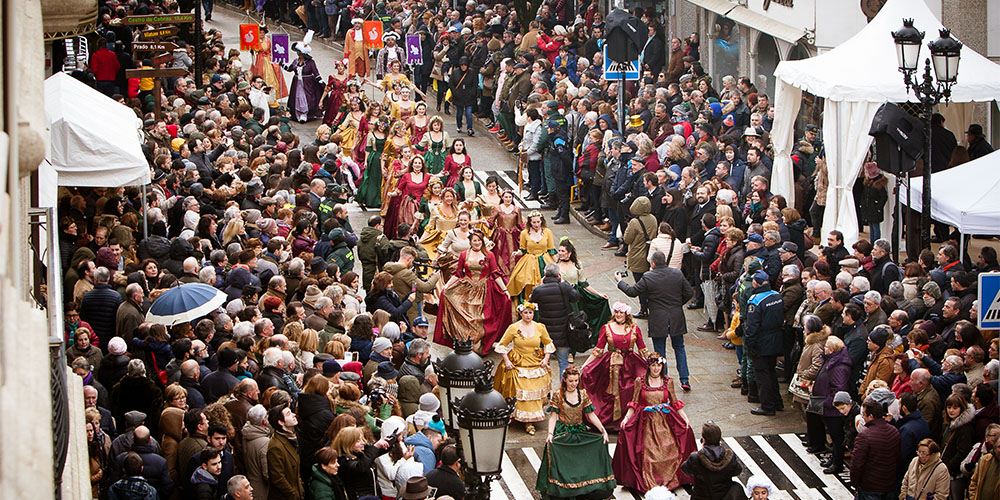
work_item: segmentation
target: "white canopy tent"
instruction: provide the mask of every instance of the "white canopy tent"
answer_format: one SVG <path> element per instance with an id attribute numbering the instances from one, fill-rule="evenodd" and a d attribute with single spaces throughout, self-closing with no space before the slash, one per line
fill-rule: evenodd
<path id="1" fill-rule="evenodd" d="M 932 174 L 933 197 L 931 203 L 931 214 L 934 219 L 955 226 L 963 235 L 988 234 L 996 234 L 1000 217 L 1000 197 L 996 193 L 1000 192 L 1000 150 L 953 168 Z M 922 183 L 914 182 L 911 187 L 912 208 L 918 211 L 922 209 Z M 907 202 L 904 195 L 901 202 Z"/>
<path id="2" fill-rule="evenodd" d="M 829 178 L 825 215 L 822 226 L 824 234 L 834 229 L 842 231 L 848 246 L 857 240 L 859 231 L 852 190 L 872 140 L 868 133 L 876 111 L 883 102 L 904 102 L 917 100 L 906 89 L 899 71 L 892 32 L 901 28 L 903 18 L 913 18 L 915 27 L 926 33 L 921 58 L 930 56 L 926 43 L 937 38 L 941 23 L 922 0 L 889 0 L 875 18 L 856 35 L 836 48 L 812 58 L 779 63 L 774 73 L 776 79 L 775 118 L 772 136 L 775 155 L 772 177 L 772 191 L 784 195 L 791 202 L 794 196 L 793 173 L 790 155 L 795 143 L 794 122 L 799 110 L 803 90 L 825 98 L 823 132 Z M 1000 94 L 1000 67 L 967 46 L 962 49 L 958 82 L 952 88 L 951 102 L 961 103 L 994 101 Z M 956 118 L 946 122 L 953 126 L 968 119 L 969 113 L 953 104 L 944 116 Z M 885 235 L 892 218 L 888 217 L 882 230 Z"/>
<path id="3" fill-rule="evenodd" d="M 65 73 L 59 72 L 45 80 L 44 86 L 46 114 L 50 131 L 49 150 L 46 159 L 57 174 L 58 186 L 115 187 L 150 184 L 150 169 L 141 148 L 142 141 L 141 134 L 142 123 L 132 110 L 115 102 L 101 93 Z"/>

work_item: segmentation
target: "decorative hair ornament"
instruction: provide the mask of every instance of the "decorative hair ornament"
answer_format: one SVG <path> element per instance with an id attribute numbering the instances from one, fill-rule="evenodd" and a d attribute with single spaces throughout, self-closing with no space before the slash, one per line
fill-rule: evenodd
<path id="1" fill-rule="evenodd" d="M 657 353 L 653 353 L 646 359 L 647 366 L 651 366 L 655 364 L 658 364 L 665 367 L 666 362 L 664 358 Z"/>
<path id="2" fill-rule="evenodd" d="M 541 212 L 537 210 L 532 210 L 528 215 L 528 217 L 529 219 L 533 217 L 542 217 L 542 216 Z"/>
<path id="3" fill-rule="evenodd" d="M 621 312 L 631 316 L 632 310 L 631 306 L 625 303 L 621 302 L 615 302 L 611 308 L 613 312 Z"/>
<path id="4" fill-rule="evenodd" d="M 525 303 L 518 305 L 517 310 L 519 314 L 526 310 L 536 311 L 537 309 L 537 304 L 530 302 L 525 302 Z"/>

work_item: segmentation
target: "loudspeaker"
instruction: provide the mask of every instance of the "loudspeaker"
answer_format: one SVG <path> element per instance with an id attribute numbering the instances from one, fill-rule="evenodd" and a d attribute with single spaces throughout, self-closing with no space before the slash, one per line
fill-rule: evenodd
<path id="1" fill-rule="evenodd" d="M 924 152 L 925 126 L 922 121 L 906 112 L 893 103 L 885 103 L 878 110 L 873 120 L 869 134 L 875 138 L 876 146 L 876 160 L 880 169 L 898 176 L 914 170 L 916 160 L 921 159 Z"/>
<path id="2" fill-rule="evenodd" d="M 622 63 L 636 60 L 644 47 L 648 37 L 648 28 L 636 17 L 621 9 L 615 9 L 606 17 L 606 32 L 607 56 L 611 61 Z"/>

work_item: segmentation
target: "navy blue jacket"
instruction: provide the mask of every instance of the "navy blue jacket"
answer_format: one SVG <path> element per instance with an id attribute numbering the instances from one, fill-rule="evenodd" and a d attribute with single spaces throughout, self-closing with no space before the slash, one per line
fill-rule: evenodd
<path id="1" fill-rule="evenodd" d="M 90 324 L 100 339 L 110 339 L 116 336 L 116 324 L 117 310 L 123 299 L 121 295 L 105 283 L 96 283 L 93 290 L 83 296 L 79 309 L 80 319 Z"/>
<path id="2" fill-rule="evenodd" d="M 897 466 L 897 476 L 900 481 L 909 464 L 916 455 L 917 451 L 917 446 L 922 439 L 931 437 L 931 432 L 928 423 L 923 417 L 918 408 L 915 411 L 902 417 L 894 423 L 900 434 L 900 454 Z"/>
<path id="3" fill-rule="evenodd" d="M 784 309 L 782 297 L 767 285 L 755 289 L 755 293 L 748 302 L 747 323 L 744 328 L 743 344 L 745 348 L 751 356 L 776 356 L 782 353 L 783 347 L 783 339 Z"/>
<path id="4" fill-rule="evenodd" d="M 848 392 L 854 396 L 863 370 L 868 353 L 867 342 L 868 336 L 868 332 L 863 322 L 859 320 L 849 327 L 843 338 L 846 349 L 852 361 L 852 365 L 851 378 L 848 387 Z"/>
<path id="5" fill-rule="evenodd" d="M 940 364 L 929 356 L 924 356 L 922 359 L 924 367 L 931 373 L 931 385 L 939 394 L 943 403 L 951 393 L 953 385 L 959 383 L 966 383 L 967 379 L 965 374 L 944 373 Z M 910 359 L 910 366 L 911 370 L 917 369 L 922 366 L 914 359 Z"/>

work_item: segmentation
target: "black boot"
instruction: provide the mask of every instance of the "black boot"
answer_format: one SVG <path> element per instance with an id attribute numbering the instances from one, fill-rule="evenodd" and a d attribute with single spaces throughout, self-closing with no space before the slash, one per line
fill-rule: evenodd
<path id="1" fill-rule="evenodd" d="M 748 389 L 747 399 L 749 403 L 760 403 L 758 392 L 758 387 L 756 381 L 750 381 Z"/>
<path id="2" fill-rule="evenodd" d="M 743 397 L 748 395 L 748 384 L 744 382 L 743 382 L 740 387 L 740 393 Z"/>

